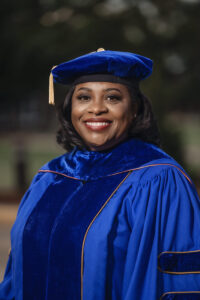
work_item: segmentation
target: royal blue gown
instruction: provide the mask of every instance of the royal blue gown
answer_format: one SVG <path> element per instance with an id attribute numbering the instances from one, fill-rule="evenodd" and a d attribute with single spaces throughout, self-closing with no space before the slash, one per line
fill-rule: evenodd
<path id="1" fill-rule="evenodd" d="M 131 139 L 120 144 L 109 152 L 82 151 L 76 148 L 71 152 L 55 159 L 48 163 L 40 169 L 21 202 L 16 220 L 11 231 L 11 250 L 4 279 L 0 286 L 0 300 L 153 300 L 177 300 L 200 299 L 200 203 L 192 181 L 182 168 L 171 157 L 155 146 L 138 140 Z"/>

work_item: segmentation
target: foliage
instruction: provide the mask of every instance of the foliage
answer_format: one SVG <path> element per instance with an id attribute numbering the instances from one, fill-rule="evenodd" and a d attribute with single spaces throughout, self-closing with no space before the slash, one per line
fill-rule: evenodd
<path id="1" fill-rule="evenodd" d="M 52 0 L 10 1 L 2 0 L 0 13 L 1 25 L 1 90 L 0 94 L 2 106 L 0 117 L 1 128 L 13 130 L 25 126 L 30 129 L 46 129 L 50 126 L 48 121 L 53 112 L 46 109 L 46 105 L 48 85 L 48 75 L 52 66 L 69 59 L 88 52 L 93 51 L 100 47 L 107 49 L 129 51 L 138 53 L 151 57 L 154 61 L 154 75 L 142 84 L 143 90 L 152 100 L 163 135 L 167 132 L 164 142 L 165 148 L 171 153 L 175 153 L 171 146 L 178 135 L 174 131 L 171 135 L 164 121 L 167 115 L 174 110 L 183 111 L 200 111 L 199 91 L 200 67 L 199 51 L 200 43 L 199 27 L 200 5 L 200 0 L 171 0 L 165 1 L 151 0 L 84 0 Z M 23 112 L 32 116 L 27 119 L 23 119 Z M 182 157 L 177 147 L 178 157 Z M 7 116 L 5 121 L 5 112 Z"/>

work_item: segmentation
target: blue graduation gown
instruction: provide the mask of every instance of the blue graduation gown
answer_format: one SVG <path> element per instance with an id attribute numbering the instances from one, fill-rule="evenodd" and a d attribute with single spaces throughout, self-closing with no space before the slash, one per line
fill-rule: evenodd
<path id="1" fill-rule="evenodd" d="M 76 148 L 71 152 L 55 159 L 41 168 L 32 183 L 21 202 L 16 220 L 11 232 L 11 251 L 4 279 L 0 286 L 0 300 L 65 300 L 103 300 L 107 299 L 118 300 L 170 300 L 200 299 L 200 203 L 192 181 L 180 166 L 170 157 L 156 146 L 137 140 L 131 139 L 120 144 L 109 152 L 80 151 Z"/>

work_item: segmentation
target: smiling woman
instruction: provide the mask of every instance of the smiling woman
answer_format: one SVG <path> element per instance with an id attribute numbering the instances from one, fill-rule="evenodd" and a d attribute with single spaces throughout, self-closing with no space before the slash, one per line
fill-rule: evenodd
<path id="1" fill-rule="evenodd" d="M 137 106 L 133 104 L 127 87 L 121 84 L 105 82 L 85 82 L 87 83 L 78 84 L 75 89 L 72 98 L 72 103 L 71 118 L 74 129 L 84 141 L 90 150 L 98 151 L 105 150 L 114 146 L 126 138 L 127 138 L 129 128 L 133 118 L 136 114 Z"/>
<path id="2" fill-rule="evenodd" d="M 4 279 L 0 286 L 0 300 L 6 300 L 118 300 L 153 300 L 162 299 L 179 300 L 200 299 L 200 203 L 192 181 L 179 164 L 159 148 L 160 142 L 158 130 L 149 100 L 139 90 L 139 82 L 150 75 L 152 71 L 152 60 L 133 53 L 114 51 L 100 51 L 93 52 L 64 63 L 52 69 L 50 77 L 50 95 L 52 100 L 52 80 L 70 86 L 67 96 L 59 111 L 60 128 L 56 139 L 68 152 L 48 163 L 40 169 L 22 200 L 16 220 L 11 233 L 11 251 Z"/>
<path id="3" fill-rule="evenodd" d="M 105 138 L 107 133 L 113 133 L 113 137 L 106 136 L 110 141 L 108 148 L 113 146 L 125 139 L 132 137 L 160 146 L 160 136 L 156 121 L 152 111 L 151 103 L 141 92 L 139 88 L 139 84 L 138 80 L 134 80 L 128 81 L 112 75 L 103 74 L 99 75 L 89 75 L 79 78 L 76 85 L 72 85 L 67 95 L 63 105 L 59 106 L 58 113 L 61 126 L 58 132 L 57 138 L 57 142 L 63 146 L 67 151 L 71 151 L 75 146 L 79 146 L 80 149 L 84 149 L 89 147 L 85 138 L 82 136 L 80 131 L 72 121 L 75 117 L 76 111 L 80 113 L 80 110 L 87 107 L 92 104 L 92 111 L 88 112 L 89 120 L 101 122 L 106 120 L 108 124 L 98 124 L 98 127 L 94 129 L 96 133 L 103 133 L 100 135 L 94 135 L 100 139 L 100 137 Z M 105 117 L 114 112 L 115 118 L 114 124 Z M 91 129 L 97 124 L 88 124 L 81 123 Z M 102 143 L 102 148 L 98 148 L 99 151 L 107 148 L 107 144 Z M 103 131 L 104 127 L 112 130 L 110 131 Z M 75 107 L 76 109 L 75 113 L 71 111 Z M 120 127 L 118 133 L 116 126 Z M 96 105 L 98 105 L 96 113 Z M 115 127 L 115 134 L 113 131 Z M 77 99 L 74 99 L 76 95 Z M 86 112 L 84 109 L 84 115 Z M 80 126 L 81 122 L 78 123 Z M 88 130 L 87 132 L 91 134 Z"/>

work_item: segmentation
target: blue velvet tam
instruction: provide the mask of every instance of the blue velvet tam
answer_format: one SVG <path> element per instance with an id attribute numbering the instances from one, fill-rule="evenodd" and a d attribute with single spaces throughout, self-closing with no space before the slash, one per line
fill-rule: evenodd
<path id="1" fill-rule="evenodd" d="M 132 84 L 137 83 L 141 80 L 146 78 L 151 75 L 153 63 L 151 59 L 145 57 L 137 54 L 126 52 L 115 51 L 105 50 L 103 48 L 99 48 L 96 52 L 89 53 L 66 62 L 62 63 L 57 66 L 53 67 L 50 74 L 49 83 L 49 104 L 54 105 L 54 89 L 53 82 L 60 83 L 66 85 L 74 84 L 75 85 L 82 82 L 101 81 L 115 82 L 125 84 L 130 83 Z M 96 77 L 91 77 L 97 75 L 102 75 L 101 79 Z M 113 78 L 108 78 L 109 75 Z"/>
<path id="2" fill-rule="evenodd" d="M 84 75 L 95 74 L 110 74 L 121 78 L 130 79 L 128 80 L 134 79 L 138 81 L 146 78 L 151 75 L 152 71 L 152 60 L 143 56 L 136 54 L 127 52 L 104 50 L 102 47 L 95 52 L 90 53 L 60 64 L 51 70 L 54 81 L 66 85 L 71 84 L 79 77 Z"/>

